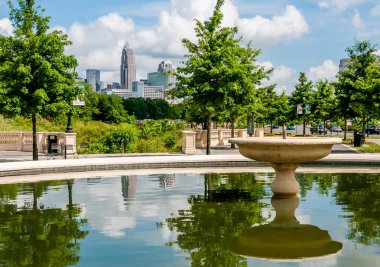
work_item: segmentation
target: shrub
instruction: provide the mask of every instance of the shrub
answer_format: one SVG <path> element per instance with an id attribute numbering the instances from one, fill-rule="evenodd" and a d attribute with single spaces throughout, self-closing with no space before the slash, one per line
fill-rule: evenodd
<path id="1" fill-rule="evenodd" d="M 134 126 L 126 123 L 115 126 L 112 127 L 106 138 L 106 143 L 110 153 L 120 153 L 135 152 L 136 148 L 136 141 L 138 138 L 139 133 L 138 129 Z"/>

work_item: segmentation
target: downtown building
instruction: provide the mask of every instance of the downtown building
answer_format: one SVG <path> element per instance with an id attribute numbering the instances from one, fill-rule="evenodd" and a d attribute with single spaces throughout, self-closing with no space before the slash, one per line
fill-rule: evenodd
<path id="1" fill-rule="evenodd" d="M 122 51 L 120 70 L 120 82 L 121 86 L 125 86 L 127 89 L 131 90 L 132 88 L 132 82 L 136 80 L 136 71 L 135 56 L 134 51 L 130 48 L 128 42 L 124 47 Z"/>
<path id="2" fill-rule="evenodd" d="M 90 85 L 91 89 L 97 92 L 99 92 L 101 88 L 100 74 L 100 70 L 94 69 L 87 69 L 86 72 L 86 83 Z"/>
<path id="3" fill-rule="evenodd" d="M 142 98 L 149 99 L 147 98 L 154 99 L 165 99 L 165 88 L 161 85 L 158 86 L 154 86 L 147 84 L 143 81 L 133 81 L 132 86 L 132 97 L 138 98 Z"/>
<path id="4" fill-rule="evenodd" d="M 174 74 L 175 70 L 172 63 L 169 61 L 165 60 L 160 63 L 158 67 L 157 72 L 148 73 L 147 76 L 147 84 L 151 86 L 163 86 L 165 90 L 173 87 L 175 82 L 175 78 Z"/>

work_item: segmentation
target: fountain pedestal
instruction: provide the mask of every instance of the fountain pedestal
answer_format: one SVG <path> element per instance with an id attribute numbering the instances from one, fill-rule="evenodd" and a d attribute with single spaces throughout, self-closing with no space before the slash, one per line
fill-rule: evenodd
<path id="1" fill-rule="evenodd" d="M 339 138 L 290 138 L 286 139 L 274 138 L 233 138 L 228 140 L 231 143 L 237 144 L 239 148 L 239 152 L 246 157 L 258 161 L 269 162 L 276 172 L 276 177 L 271 186 L 273 193 L 277 195 L 295 195 L 299 189 L 299 185 L 295 177 L 295 171 L 300 163 L 317 160 L 325 157 L 331 153 L 331 149 L 334 144 L 339 144 L 342 140 Z"/>

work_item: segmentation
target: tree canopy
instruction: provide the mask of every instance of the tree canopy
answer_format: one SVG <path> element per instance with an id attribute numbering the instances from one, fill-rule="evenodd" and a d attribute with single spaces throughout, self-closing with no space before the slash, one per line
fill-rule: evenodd
<path id="1" fill-rule="evenodd" d="M 212 16 L 207 20 L 203 22 L 196 20 L 195 34 L 197 38 L 196 42 L 192 42 L 188 39 L 183 39 L 182 41 L 188 52 L 185 56 L 184 66 L 177 68 L 177 83 L 175 88 L 172 93 L 175 97 L 186 99 L 188 104 L 192 105 L 194 110 L 198 110 L 202 120 L 209 126 L 211 125 L 211 119 L 220 113 L 228 110 L 233 118 L 238 112 L 241 106 L 253 100 L 255 85 L 259 84 L 266 74 L 263 68 L 255 63 L 256 59 L 261 50 L 253 49 L 249 44 L 246 48 L 240 44 L 241 38 L 236 37 L 237 31 L 237 27 L 222 27 L 222 23 L 223 15 L 221 11 L 224 0 L 218 0 Z M 210 154 L 210 131 L 208 131 L 207 146 L 207 154 Z"/>
<path id="2" fill-rule="evenodd" d="M 67 95 L 73 95 L 70 91 L 74 90 L 72 84 L 76 75 L 74 69 L 77 65 L 77 61 L 74 56 L 65 54 L 65 47 L 71 44 L 66 34 L 59 30 L 49 31 L 49 25 L 50 17 L 44 16 L 44 10 L 32 0 L 17 0 L 17 6 L 13 5 L 13 1 L 9 1 L 10 13 L 10 18 L 15 29 L 12 36 L 0 36 L 0 112 L 6 116 L 13 116 L 19 114 L 31 118 L 33 123 L 33 160 L 38 160 L 36 129 L 37 115 L 50 115 L 58 113 L 67 112 L 71 103 L 67 101 Z"/>

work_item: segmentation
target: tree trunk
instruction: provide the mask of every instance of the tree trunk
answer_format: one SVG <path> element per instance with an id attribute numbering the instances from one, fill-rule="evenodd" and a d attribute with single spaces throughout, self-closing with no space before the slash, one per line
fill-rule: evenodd
<path id="1" fill-rule="evenodd" d="M 326 120 L 324 120 L 323 125 L 323 134 L 325 137 L 326 133 L 326 128 L 327 124 L 326 126 Z"/>
<path id="2" fill-rule="evenodd" d="M 235 136 L 235 126 L 234 128 L 235 121 L 235 117 L 233 114 L 231 117 L 231 138 L 234 138 Z M 231 143 L 231 148 L 235 148 L 236 147 L 234 143 Z"/>
<path id="3" fill-rule="evenodd" d="M 272 135 L 273 131 L 273 123 L 271 121 L 270 126 L 270 132 Z"/>
<path id="4" fill-rule="evenodd" d="M 307 135 L 306 134 L 306 125 L 305 116 L 303 116 L 303 136 Z"/>
<path id="5" fill-rule="evenodd" d="M 38 161 L 38 154 L 37 137 L 36 120 L 36 114 L 34 111 L 32 114 L 32 128 L 33 142 L 32 146 L 33 156 L 33 161 Z"/>
<path id="6" fill-rule="evenodd" d="M 286 139 L 287 137 L 286 126 L 284 123 L 282 126 L 283 139 Z"/>
<path id="7" fill-rule="evenodd" d="M 210 154 L 211 140 L 211 115 L 209 112 L 207 119 L 207 140 L 206 155 L 210 155 L 211 153 Z"/>
<path id="8" fill-rule="evenodd" d="M 366 123 L 365 116 L 363 116 L 362 127 L 363 142 L 364 143 L 366 138 L 365 133 L 366 135 L 365 129 Z"/>
<path id="9" fill-rule="evenodd" d="M 344 140 L 347 140 L 347 120 L 348 119 L 344 118 L 345 124 L 344 136 Z"/>

